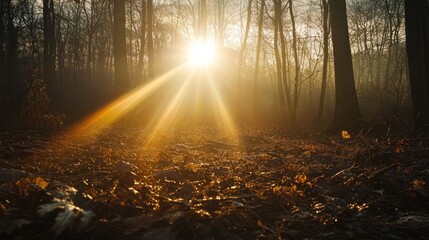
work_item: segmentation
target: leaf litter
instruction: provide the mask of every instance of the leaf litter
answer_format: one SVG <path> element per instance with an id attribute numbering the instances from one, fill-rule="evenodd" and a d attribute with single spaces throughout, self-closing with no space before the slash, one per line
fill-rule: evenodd
<path id="1" fill-rule="evenodd" d="M 112 129 L 88 144 L 69 143 L 66 151 L 48 148 L 55 143 L 52 133 L 14 132 L 1 133 L 0 176 L 0 239 L 39 239 L 59 237 L 73 239 L 115 238 L 120 239 L 344 239 L 366 238 L 392 239 L 429 239 L 429 204 L 428 191 L 429 147 L 427 138 L 412 136 L 382 138 L 357 134 L 352 137 L 345 130 L 339 136 L 303 135 L 289 135 L 277 129 L 269 130 L 246 128 L 240 132 L 240 144 L 229 143 L 222 134 L 216 135 L 213 129 L 182 130 L 180 134 L 166 133 L 145 145 L 145 130 L 136 134 L 134 129 Z"/>

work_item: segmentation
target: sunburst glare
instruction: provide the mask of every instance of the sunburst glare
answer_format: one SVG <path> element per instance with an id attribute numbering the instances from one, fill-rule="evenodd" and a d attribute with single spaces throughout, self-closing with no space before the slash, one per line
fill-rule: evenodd
<path id="1" fill-rule="evenodd" d="M 216 55 L 215 46 L 213 42 L 207 41 L 197 41 L 190 45 L 188 51 L 188 61 L 192 66 L 196 67 L 201 66 L 205 66 L 209 65 L 213 63 L 216 57 Z"/>
<path id="2" fill-rule="evenodd" d="M 233 143 L 238 144 L 239 140 L 236 134 L 236 127 L 223 97 L 219 92 L 217 79 L 215 73 L 221 71 L 215 62 L 216 54 L 216 46 L 210 42 L 198 42 L 190 45 L 187 59 L 184 63 L 161 76 L 127 93 L 99 110 L 83 121 L 65 135 L 62 142 L 78 141 L 83 144 L 87 144 L 94 140 L 108 127 L 129 114 L 140 106 L 152 96 L 157 96 L 157 107 L 149 111 L 143 112 L 152 120 L 146 123 L 150 130 L 148 135 L 142 137 L 146 140 L 141 146 L 147 146 L 152 140 L 157 138 L 163 129 L 173 128 L 185 123 L 194 128 L 207 123 L 214 127 L 218 126 L 222 135 L 226 135 Z"/>

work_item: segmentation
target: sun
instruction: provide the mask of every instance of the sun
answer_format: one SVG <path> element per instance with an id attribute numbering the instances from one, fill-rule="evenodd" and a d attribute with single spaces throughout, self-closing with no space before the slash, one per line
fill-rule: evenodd
<path id="1" fill-rule="evenodd" d="M 188 50 L 188 56 L 187 54 L 188 61 L 192 66 L 197 67 L 205 66 L 209 65 L 213 63 L 216 57 L 215 49 L 215 45 L 210 42 L 206 42 L 201 41 L 191 44 Z"/>

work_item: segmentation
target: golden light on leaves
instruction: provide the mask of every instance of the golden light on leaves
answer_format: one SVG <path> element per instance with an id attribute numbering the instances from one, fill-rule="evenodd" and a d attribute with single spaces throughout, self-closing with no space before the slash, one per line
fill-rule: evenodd
<path id="1" fill-rule="evenodd" d="M 48 186 L 48 182 L 47 182 L 43 179 L 40 177 L 36 177 L 34 180 L 34 184 L 35 184 L 41 187 L 42 188 L 46 188 Z"/>
<path id="2" fill-rule="evenodd" d="M 348 207 L 351 210 L 356 210 L 357 212 L 361 212 L 370 207 L 365 203 L 360 204 L 356 203 L 351 203 L 353 204 L 349 204 Z"/>
<path id="3" fill-rule="evenodd" d="M 342 133 L 343 140 L 344 139 L 350 139 L 351 136 L 350 135 L 347 131 L 343 130 Z"/>
<path id="4" fill-rule="evenodd" d="M 298 174 L 296 177 L 296 182 L 300 184 L 304 184 L 307 180 L 307 176 L 303 174 Z"/>
<path id="5" fill-rule="evenodd" d="M 20 180 L 19 180 L 15 183 L 19 186 L 30 186 L 38 188 L 43 189 L 47 187 L 49 183 L 44 180 L 43 178 L 39 177 L 27 177 L 29 178 L 24 178 Z"/>
<path id="6" fill-rule="evenodd" d="M 413 188 L 416 189 L 424 189 L 424 185 L 426 184 L 423 180 L 417 179 L 416 178 L 413 182 Z"/>

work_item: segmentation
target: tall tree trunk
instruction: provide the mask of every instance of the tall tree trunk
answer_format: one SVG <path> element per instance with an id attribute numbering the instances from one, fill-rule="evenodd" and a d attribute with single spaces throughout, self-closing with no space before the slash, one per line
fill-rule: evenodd
<path id="1" fill-rule="evenodd" d="M 148 67 L 149 79 L 153 78 L 155 74 L 155 61 L 154 57 L 153 36 L 153 0 L 147 0 L 147 41 L 148 61 Z"/>
<path id="2" fill-rule="evenodd" d="M 406 47 L 407 51 L 412 101 L 414 117 L 414 125 L 417 130 L 429 130 L 429 8 L 427 0 L 405 0 L 405 13 L 406 35 Z"/>
<path id="3" fill-rule="evenodd" d="M 7 43 L 8 41 L 6 52 L 6 84 L 10 102 L 13 110 L 15 103 L 16 105 L 17 83 L 18 79 L 16 79 L 17 73 L 17 61 L 18 63 L 17 57 L 18 35 L 18 30 L 14 22 L 14 18 L 12 6 L 12 0 L 7 0 L 6 6 L 7 16 Z"/>
<path id="4" fill-rule="evenodd" d="M 134 72 L 135 69 L 134 64 L 134 53 L 133 40 L 134 42 L 133 35 L 133 24 L 134 20 L 133 7 L 133 2 L 135 1 L 129 1 L 129 27 L 131 30 L 129 31 L 128 42 L 129 47 L 128 47 L 130 59 L 129 57 L 129 63 L 130 81 L 130 85 L 134 83 L 135 82 L 134 75 L 135 77 Z"/>
<path id="5" fill-rule="evenodd" d="M 274 49 L 276 64 L 276 70 L 277 74 L 276 75 L 277 77 L 278 91 L 280 103 L 280 107 L 284 107 L 286 106 L 285 99 L 285 95 L 284 82 L 282 76 L 286 74 L 286 72 L 282 71 L 282 61 L 278 47 L 279 29 L 279 21 L 281 9 L 281 1 L 279 0 L 274 0 L 275 12 L 275 16 L 273 21 L 274 23 Z"/>
<path id="6" fill-rule="evenodd" d="M 390 77 L 392 55 L 393 41 L 394 31 L 393 20 L 394 16 L 391 12 L 391 4 L 389 0 L 385 0 L 384 2 L 385 8 L 385 13 L 387 20 L 388 30 L 387 28 L 388 34 L 388 41 L 387 45 L 388 45 L 387 53 L 386 68 L 385 66 L 384 78 L 385 82 L 384 83 L 383 89 L 386 88 L 390 81 L 391 75 Z M 398 17 L 400 16 L 395 16 Z"/>
<path id="7" fill-rule="evenodd" d="M 200 3 L 200 31 L 199 36 L 200 40 L 205 41 L 207 38 L 207 4 L 206 0 L 201 0 Z"/>
<path id="8" fill-rule="evenodd" d="M 326 92 L 327 78 L 328 63 L 329 57 L 329 18 L 329 7 L 327 1 L 328 0 L 321 0 L 322 4 L 323 12 L 323 57 L 322 78 L 321 89 L 319 102 L 319 106 L 316 120 L 317 126 L 320 126 L 323 114 L 325 97 Z"/>
<path id="9" fill-rule="evenodd" d="M 345 0 L 330 0 L 329 4 L 332 33 L 335 75 L 335 111 L 333 120 L 330 127 L 330 131 L 335 131 L 355 128 L 361 116 L 358 103 L 353 72 L 352 61 L 349 38 Z"/>
<path id="10" fill-rule="evenodd" d="M 4 24 L 5 8 L 5 1 L 0 1 L 0 85 L 5 79 L 5 74 L 4 76 L 5 70 L 5 52 L 4 48 L 5 38 L 5 29 L 6 29 Z"/>
<path id="11" fill-rule="evenodd" d="M 293 125 L 295 124 L 297 111 L 299 92 L 299 84 L 300 76 L 299 78 L 300 70 L 298 55 L 296 29 L 294 12 L 293 11 L 293 5 L 292 0 L 289 0 L 289 11 L 291 19 L 292 29 L 292 37 L 293 35 L 292 44 L 292 48 L 295 62 L 295 66 L 294 87 L 294 96 L 292 109 L 291 116 L 291 124 Z"/>
<path id="12" fill-rule="evenodd" d="M 44 49 L 43 70 L 43 74 L 44 78 L 47 82 L 48 92 L 51 97 L 53 96 L 53 88 L 55 76 L 55 53 L 56 49 L 55 44 L 55 34 L 54 9 L 53 0 L 43 0 L 43 32 L 44 38 L 43 43 Z"/>
<path id="13" fill-rule="evenodd" d="M 246 24 L 243 42 L 242 41 L 241 45 L 238 62 L 237 81 L 237 93 L 238 91 L 237 98 L 237 104 L 236 102 L 237 109 L 237 113 L 240 113 L 241 109 L 241 102 L 242 94 L 241 87 L 243 78 L 242 77 L 242 72 L 244 61 L 244 55 L 246 50 L 251 21 L 252 13 L 252 0 L 248 0 L 247 7 L 247 13 Z"/>
<path id="14" fill-rule="evenodd" d="M 262 0 L 261 3 L 259 15 L 258 26 L 258 32 L 257 41 L 256 54 L 254 79 L 253 80 L 253 106 L 254 112 L 256 115 L 257 110 L 258 98 L 257 85 L 257 81 L 259 73 L 260 51 L 261 53 L 262 39 L 263 21 L 265 5 L 265 0 Z"/>
<path id="15" fill-rule="evenodd" d="M 141 33 L 140 40 L 140 47 L 138 63 L 137 68 L 137 82 L 141 83 L 142 81 L 143 83 L 144 69 L 144 54 L 145 50 L 146 32 L 146 16 L 147 14 L 146 9 L 147 11 L 146 4 L 146 0 L 142 0 L 141 2 L 142 6 L 141 13 L 141 26 L 140 35 Z"/>
<path id="16" fill-rule="evenodd" d="M 289 112 L 291 110 L 292 102 L 291 100 L 289 80 L 287 73 L 288 63 L 288 52 L 286 46 L 286 40 L 283 28 L 283 20 L 282 16 L 283 12 L 282 5 L 280 0 L 278 0 L 279 9 L 278 10 L 279 12 L 279 16 L 277 20 L 279 25 L 280 45 L 281 49 L 282 65 L 282 69 L 283 75 L 282 73 L 284 89 L 286 100 L 286 104 Z"/>
<path id="17" fill-rule="evenodd" d="M 217 1 L 217 33 L 216 40 L 217 44 L 219 47 L 223 47 L 224 45 L 224 36 L 225 18 L 225 10 L 226 0 L 221 0 Z"/>
<path id="18" fill-rule="evenodd" d="M 114 0 L 114 30 L 113 34 L 114 56 L 115 77 L 116 85 L 116 90 L 118 94 L 120 94 L 128 90 L 129 86 L 130 86 L 129 79 L 127 63 L 126 39 L 125 30 L 125 0 Z"/>

